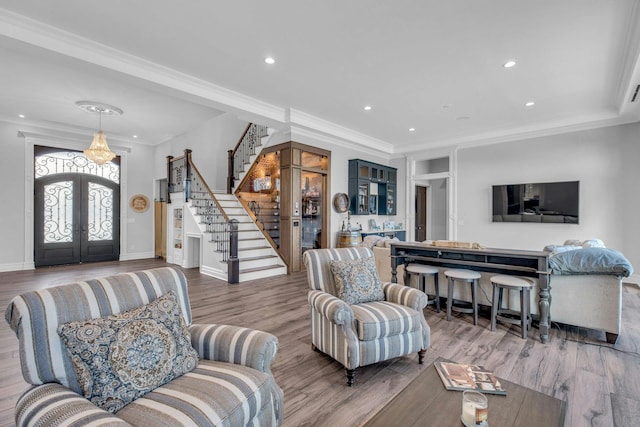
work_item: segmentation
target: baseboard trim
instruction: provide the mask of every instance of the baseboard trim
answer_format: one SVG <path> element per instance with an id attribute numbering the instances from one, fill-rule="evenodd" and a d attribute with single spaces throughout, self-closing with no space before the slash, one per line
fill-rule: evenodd
<path id="1" fill-rule="evenodd" d="M 27 262 L 25 263 L 18 263 L 0 264 L 0 272 L 20 271 L 23 270 L 34 270 L 36 265 L 32 262 Z"/>
<path id="2" fill-rule="evenodd" d="M 226 271 L 205 266 L 200 266 L 200 270 L 199 268 L 200 273 L 209 276 L 222 280 L 226 282 L 227 282 L 227 275 Z"/>

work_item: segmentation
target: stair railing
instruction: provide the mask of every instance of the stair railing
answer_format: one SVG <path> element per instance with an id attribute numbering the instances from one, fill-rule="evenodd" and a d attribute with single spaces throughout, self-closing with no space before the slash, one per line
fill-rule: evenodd
<path id="1" fill-rule="evenodd" d="M 219 202 L 209 187 L 192 160 L 191 150 L 186 149 L 184 155 L 177 157 L 167 156 L 168 170 L 168 183 L 169 193 L 183 191 L 185 203 L 191 200 L 191 204 L 196 210 L 196 214 L 200 216 L 202 222 L 205 226 L 205 232 L 212 235 L 210 241 L 215 244 L 216 252 L 221 253 L 223 262 L 227 263 L 227 275 L 228 283 L 234 284 L 239 282 L 238 237 L 238 231 L 237 220 L 230 220 L 222 208 Z"/>
<path id="2" fill-rule="evenodd" d="M 240 173 L 244 171 L 244 165 L 250 163 L 251 156 L 256 154 L 256 149 L 260 144 L 261 138 L 269 134 L 267 126 L 250 123 L 247 127 L 233 150 L 228 150 L 228 166 L 227 189 L 227 194 L 231 194 L 236 180 L 240 178 Z"/>

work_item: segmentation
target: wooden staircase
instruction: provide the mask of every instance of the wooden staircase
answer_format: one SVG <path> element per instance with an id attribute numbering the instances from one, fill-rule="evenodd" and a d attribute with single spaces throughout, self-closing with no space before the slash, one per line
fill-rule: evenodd
<path id="1" fill-rule="evenodd" d="M 175 159 L 176 164 L 170 163 L 170 169 L 177 177 L 184 176 L 188 177 L 187 191 L 180 187 L 183 193 L 171 193 L 172 204 L 182 203 L 184 210 L 184 232 L 186 237 L 196 237 L 201 240 L 200 260 L 182 259 L 183 267 L 196 265 L 200 266 L 200 272 L 230 282 L 228 263 L 230 256 L 230 242 L 229 225 L 233 220 L 237 221 L 238 235 L 238 246 L 237 257 L 239 268 L 239 282 L 287 274 L 287 266 L 272 244 L 272 240 L 265 235 L 243 205 L 234 194 L 212 192 L 191 160 L 190 150 L 185 150 L 185 156 Z M 228 184 L 241 182 L 260 152 L 263 144 L 263 140 L 269 138 L 268 129 L 263 126 L 249 125 L 241 140 L 239 158 L 234 158 L 234 168 L 236 172 Z M 194 249 L 185 247 L 186 256 L 191 253 L 186 249 Z M 178 178 L 173 182 L 182 182 Z M 186 245 L 194 245 L 188 241 Z M 189 201 L 184 202 L 185 196 Z"/>

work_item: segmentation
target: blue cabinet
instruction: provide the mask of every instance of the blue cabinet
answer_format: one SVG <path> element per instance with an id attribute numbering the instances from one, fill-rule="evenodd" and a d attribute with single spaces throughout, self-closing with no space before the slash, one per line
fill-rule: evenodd
<path id="1" fill-rule="evenodd" d="M 393 215 L 397 214 L 396 205 L 397 169 L 392 167 L 382 165 L 358 159 L 351 159 L 349 162 L 349 195 L 351 202 L 350 210 L 351 214 L 358 215 L 376 214 L 381 215 Z"/>

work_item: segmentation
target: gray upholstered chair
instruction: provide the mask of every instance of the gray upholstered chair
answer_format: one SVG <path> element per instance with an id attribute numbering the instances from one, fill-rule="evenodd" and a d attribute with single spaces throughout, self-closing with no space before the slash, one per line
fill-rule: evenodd
<path id="1" fill-rule="evenodd" d="M 204 324 L 192 324 L 186 279 L 181 271 L 167 267 L 52 287 L 22 294 L 14 298 L 6 310 L 6 320 L 17 335 L 23 378 L 32 385 L 19 399 L 16 405 L 15 421 L 17 426 L 36 425 L 46 426 L 71 425 L 147 426 L 276 426 L 282 424 L 283 396 L 269 369 L 278 349 L 278 338 L 268 333 L 235 326 Z M 74 353 L 68 341 L 82 341 L 88 355 Z M 86 360 L 100 360 L 99 369 L 88 374 Z M 147 390 L 154 376 L 166 382 Z M 69 335 L 65 335 L 65 329 L 79 326 Z M 182 352 L 187 355 L 181 359 L 173 356 Z M 109 381 L 95 377 L 95 371 Z"/>
<path id="2" fill-rule="evenodd" d="M 312 347 L 332 357 L 346 368 L 348 386 L 353 385 L 356 368 L 417 352 L 419 363 L 423 363 L 425 350 L 430 346 L 430 329 L 424 317 L 423 310 L 427 304 L 427 296 L 416 289 L 393 283 L 382 283 L 383 300 L 356 304 L 350 304 L 339 298 L 340 291 L 331 268 L 332 260 L 357 260 L 362 263 L 373 257 L 373 252 L 364 246 L 354 248 L 326 249 L 307 250 L 303 257 L 310 289 L 308 299 L 311 309 Z"/>

